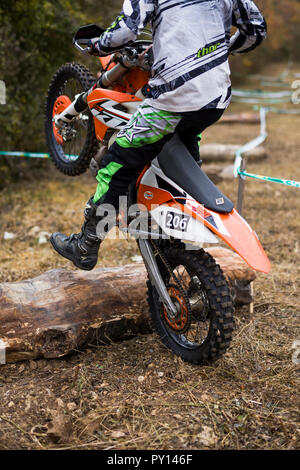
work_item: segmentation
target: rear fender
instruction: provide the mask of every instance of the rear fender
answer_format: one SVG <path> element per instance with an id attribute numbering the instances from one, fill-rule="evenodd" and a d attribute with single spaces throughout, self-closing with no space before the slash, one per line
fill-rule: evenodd
<path id="1" fill-rule="evenodd" d="M 234 208 L 229 214 L 218 213 L 207 209 L 192 198 L 177 197 L 173 197 L 171 193 L 165 190 L 141 183 L 138 189 L 138 203 L 143 205 L 152 215 L 157 224 L 161 227 L 164 232 L 173 237 L 184 240 L 202 243 L 216 243 L 218 240 L 214 235 L 219 237 L 231 248 L 251 267 L 255 270 L 267 273 L 272 269 L 270 262 L 260 243 L 256 233 L 251 228 L 247 222 L 242 218 Z M 179 219 L 175 217 L 179 214 Z"/>
<path id="2" fill-rule="evenodd" d="M 257 235 L 241 215 L 234 209 L 228 214 L 221 214 L 205 208 L 200 204 L 194 201 L 187 201 L 186 204 L 187 208 L 195 215 L 197 219 L 202 221 L 205 225 L 208 228 L 217 235 L 238 254 L 247 264 L 255 270 L 260 272 L 269 273 L 271 266 L 270 262 L 259 240 Z"/>

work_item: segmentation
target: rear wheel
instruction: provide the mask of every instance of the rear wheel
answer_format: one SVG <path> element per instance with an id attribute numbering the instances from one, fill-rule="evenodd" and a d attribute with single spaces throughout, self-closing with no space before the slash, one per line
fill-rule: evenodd
<path id="1" fill-rule="evenodd" d="M 159 334 L 163 343 L 176 354 L 186 361 L 194 363 L 207 363 L 215 360 L 225 353 L 231 342 L 233 329 L 233 317 L 234 309 L 230 290 L 226 280 L 220 268 L 211 256 L 203 250 L 193 254 L 182 249 L 169 247 L 163 250 L 163 256 L 169 267 L 168 269 L 162 260 L 157 259 L 163 279 L 167 287 L 171 298 L 177 307 L 178 313 L 176 317 L 170 316 L 161 302 L 154 286 L 148 280 L 148 299 L 151 315 L 154 330 Z M 174 280 L 173 273 L 178 281 Z"/>
<path id="2" fill-rule="evenodd" d="M 45 132 L 50 155 L 55 165 L 62 173 L 72 176 L 78 175 L 86 171 L 89 166 L 91 160 L 97 152 L 98 148 L 98 142 L 95 136 L 93 118 L 88 109 L 82 113 L 71 123 L 67 125 L 62 132 L 57 129 L 53 122 L 53 116 L 62 112 L 68 105 L 74 101 L 76 95 L 88 90 L 93 84 L 95 80 L 87 68 L 82 65 L 75 63 L 68 63 L 59 68 L 55 74 L 50 84 L 46 101 L 45 118 Z"/>

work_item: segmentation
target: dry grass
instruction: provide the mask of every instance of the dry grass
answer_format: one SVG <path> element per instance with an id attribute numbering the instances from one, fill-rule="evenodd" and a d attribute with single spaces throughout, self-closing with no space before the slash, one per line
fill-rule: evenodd
<path id="1" fill-rule="evenodd" d="M 255 285 L 255 303 L 253 315 L 245 308 L 237 310 L 235 335 L 230 349 L 222 359 L 210 366 L 200 367 L 184 363 L 163 347 L 155 335 L 142 336 L 123 342 L 90 349 L 66 359 L 6 365 L 0 368 L 0 449 L 40 449 L 44 448 L 105 449 L 299 449 L 299 369 L 292 361 L 292 343 L 300 337 L 299 324 L 300 304 L 299 289 L 300 233 L 299 190 L 271 184 L 247 181 L 244 216 L 257 232 L 272 262 L 272 271 L 269 276 L 259 275 Z M 82 220 L 82 207 L 95 188 L 93 179 L 87 174 L 74 180 L 58 174 L 48 162 L 43 162 L 44 168 L 24 177 L 22 181 L 8 187 L 1 193 L 0 208 L 1 221 L 0 238 L 5 230 L 17 234 L 16 240 L 2 242 L 0 248 L 0 281 L 15 281 L 31 277 L 52 268 L 62 266 L 73 269 L 69 263 L 55 254 L 48 245 L 38 245 L 30 231 L 35 225 L 48 232 L 59 230 L 71 232 L 78 229 Z M 259 164 L 249 164 L 248 169 L 258 173 L 300 180 L 299 155 L 300 148 L 299 131 L 300 117 L 272 115 L 268 119 L 269 138 L 267 144 L 269 159 Z M 257 135 L 257 127 L 244 125 L 220 125 L 206 131 L 205 142 L 242 143 Z M 100 265 L 124 264 L 137 252 L 134 242 L 116 242 L 108 240 L 103 247 Z M 236 181 L 219 185 L 227 195 L 236 200 L 237 185 Z M 241 109 L 233 104 L 231 111 Z"/>

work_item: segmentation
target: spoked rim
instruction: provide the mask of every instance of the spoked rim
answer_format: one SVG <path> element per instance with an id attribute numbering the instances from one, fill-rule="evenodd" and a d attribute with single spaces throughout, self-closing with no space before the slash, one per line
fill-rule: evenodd
<path id="1" fill-rule="evenodd" d="M 200 347 L 208 337 L 211 326 L 211 309 L 207 293 L 201 281 L 196 273 L 194 273 L 185 266 L 179 265 L 174 268 L 173 272 L 180 283 L 185 293 L 185 299 L 174 288 L 173 284 L 168 287 L 169 293 L 178 310 L 178 315 L 175 319 L 167 316 L 166 309 L 162 306 L 162 317 L 164 326 L 168 334 L 176 344 L 187 349 L 195 349 Z M 189 309 L 189 317 L 187 320 L 186 313 Z M 179 332 L 179 326 L 183 328 L 183 332 Z M 170 283 L 172 281 L 170 275 Z"/>
<path id="2" fill-rule="evenodd" d="M 68 129 L 75 135 L 70 140 L 62 144 L 58 143 L 54 132 L 52 132 L 52 141 L 59 158 L 65 163 L 75 162 L 78 159 L 86 141 L 88 133 L 89 115 L 88 110 L 79 114 L 78 118 L 68 125 Z M 74 101 L 76 95 L 82 93 L 83 91 L 82 87 L 79 81 L 72 77 L 66 79 L 57 91 L 53 108 L 59 97 L 69 98 L 70 102 Z"/>

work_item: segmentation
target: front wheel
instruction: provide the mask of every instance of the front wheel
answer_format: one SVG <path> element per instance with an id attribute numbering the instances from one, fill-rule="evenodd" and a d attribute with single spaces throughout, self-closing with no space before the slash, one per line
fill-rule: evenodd
<path id="1" fill-rule="evenodd" d="M 148 299 L 153 327 L 165 345 L 184 360 L 193 363 L 207 363 L 215 360 L 225 353 L 231 342 L 233 329 L 233 302 L 229 286 L 220 268 L 209 254 L 202 250 L 196 253 L 187 252 L 182 248 L 173 248 L 169 246 L 161 251 L 162 257 L 157 256 L 157 260 L 161 274 L 169 292 L 170 297 L 177 308 L 178 314 L 174 318 L 167 312 L 162 303 L 154 286 L 148 280 Z"/>
<path id="2" fill-rule="evenodd" d="M 97 152 L 98 148 L 98 142 L 95 135 L 93 117 L 88 109 L 80 114 L 75 120 L 66 126 L 62 133 L 56 127 L 53 121 L 54 114 L 59 114 L 74 101 L 76 95 L 88 90 L 92 86 L 95 81 L 87 68 L 80 64 L 74 63 L 69 63 L 62 66 L 55 74 L 50 84 L 46 101 L 45 116 L 45 127 L 46 139 L 51 159 L 59 170 L 66 175 L 75 176 L 85 172 L 89 166 L 91 160 Z"/>

